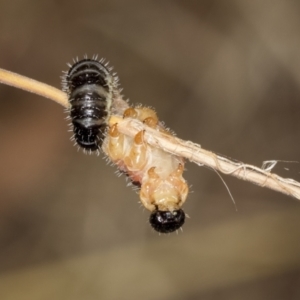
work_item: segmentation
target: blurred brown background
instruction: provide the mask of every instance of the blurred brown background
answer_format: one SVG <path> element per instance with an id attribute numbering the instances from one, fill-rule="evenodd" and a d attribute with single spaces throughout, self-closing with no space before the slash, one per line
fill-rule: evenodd
<path id="1" fill-rule="evenodd" d="M 186 178 L 193 187 L 184 209 L 191 217 L 185 224 L 183 233 L 161 236 L 151 230 L 147 222 L 149 214 L 139 207 L 137 195 L 126 185 L 124 177 L 118 178 L 101 157 L 84 155 L 71 145 L 63 108 L 52 101 L 0 84 L 0 299 L 73 299 L 190 299 L 222 300 L 227 299 L 300 299 L 300 202 L 284 195 L 229 177 L 224 177 L 239 207 L 237 213 L 225 188 L 215 172 L 187 163 Z M 0 1 L 0 67 L 10 70 L 59 87 L 61 71 L 67 69 L 66 63 L 78 56 L 98 54 L 111 62 L 120 77 L 125 96 L 133 103 L 141 103 L 155 107 L 160 118 L 182 138 L 200 143 L 202 147 L 257 166 L 270 159 L 299 161 L 300 63 L 300 3 L 293 0 L 198 1 L 192 0 L 163 1 Z M 300 164 L 281 163 L 273 170 L 283 176 L 300 180 Z"/>

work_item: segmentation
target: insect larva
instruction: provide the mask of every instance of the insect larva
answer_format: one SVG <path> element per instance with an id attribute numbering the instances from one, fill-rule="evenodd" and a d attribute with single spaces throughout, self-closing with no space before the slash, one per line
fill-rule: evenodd
<path id="1" fill-rule="evenodd" d="M 182 175 L 184 168 L 184 162 L 182 158 L 166 152 L 161 149 L 155 148 L 151 146 L 144 141 L 144 130 L 137 133 L 133 139 L 123 134 L 118 131 L 118 125 L 115 124 L 109 129 L 102 148 L 110 160 L 116 164 L 121 172 L 125 173 L 136 186 L 140 186 L 140 199 L 142 203 L 151 213 L 149 221 L 152 227 L 157 231 L 163 233 L 168 233 L 179 229 L 185 223 L 185 214 L 181 207 L 187 198 L 188 190 L 188 186 Z M 124 117 L 134 118 L 143 122 L 154 129 L 161 131 L 169 135 L 172 135 L 158 121 L 156 114 L 152 109 L 143 107 L 129 108 L 125 110 Z"/>
<path id="2" fill-rule="evenodd" d="M 91 59 L 85 58 L 83 60 L 77 61 L 73 64 L 63 78 L 63 90 L 67 92 L 70 104 L 70 117 L 72 121 L 75 142 L 86 151 L 95 151 L 100 149 L 105 133 L 114 95 L 117 90 L 117 79 L 111 73 L 111 69 L 107 67 L 103 60 L 98 61 L 95 56 Z"/>

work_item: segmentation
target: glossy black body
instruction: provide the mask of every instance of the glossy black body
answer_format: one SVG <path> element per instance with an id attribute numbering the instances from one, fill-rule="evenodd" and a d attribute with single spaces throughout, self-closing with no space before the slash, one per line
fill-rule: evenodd
<path id="1" fill-rule="evenodd" d="M 87 150 L 92 151 L 98 150 L 101 147 L 107 125 L 108 115 L 112 100 L 112 88 L 110 82 L 112 79 L 108 69 L 100 62 L 92 59 L 83 59 L 83 60 L 76 62 L 70 69 L 66 77 L 66 82 L 68 90 L 70 105 L 71 103 L 70 116 L 72 121 L 75 140 L 79 146 Z"/>

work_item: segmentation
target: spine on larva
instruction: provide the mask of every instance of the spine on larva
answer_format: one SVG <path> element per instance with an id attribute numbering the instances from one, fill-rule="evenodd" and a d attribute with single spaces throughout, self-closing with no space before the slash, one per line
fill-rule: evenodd
<path id="1" fill-rule="evenodd" d="M 114 95 L 117 89 L 117 83 L 115 77 L 109 72 L 111 71 L 103 61 L 99 61 L 95 59 L 90 59 L 86 58 L 76 62 L 70 69 L 63 78 L 63 89 L 67 92 L 70 104 L 70 117 L 72 121 L 75 142 L 85 150 L 90 152 L 99 150 L 103 141 L 109 117 Z"/>

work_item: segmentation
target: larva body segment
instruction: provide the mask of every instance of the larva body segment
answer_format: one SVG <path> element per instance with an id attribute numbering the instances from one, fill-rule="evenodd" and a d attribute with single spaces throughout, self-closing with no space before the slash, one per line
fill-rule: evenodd
<path id="1" fill-rule="evenodd" d="M 182 175 L 184 168 L 184 162 L 182 158 L 166 152 L 161 149 L 155 148 L 151 146 L 144 141 L 144 132 L 140 131 L 133 139 L 125 135 L 121 134 L 118 130 L 118 125 L 114 124 L 109 130 L 103 145 L 102 149 L 108 156 L 118 167 L 122 172 L 126 173 L 134 184 L 140 186 L 140 198 L 143 205 L 151 212 L 150 219 L 151 226 L 158 232 L 167 233 L 177 230 L 184 224 L 185 219 L 185 215 L 181 207 L 187 198 L 188 190 L 188 186 Z M 152 109 L 143 107 L 125 109 L 124 117 L 135 118 L 155 129 L 171 135 L 158 121 L 156 114 Z"/>
<path id="2" fill-rule="evenodd" d="M 95 59 L 90 59 L 86 58 L 76 62 L 70 69 L 63 78 L 63 89 L 67 92 L 70 104 L 70 117 L 72 121 L 75 142 L 85 150 L 89 152 L 99 150 L 102 144 L 107 126 L 107 122 L 109 117 L 114 96 L 117 92 L 117 79 L 109 72 L 111 71 L 104 62 L 103 60 L 99 61 Z"/>

